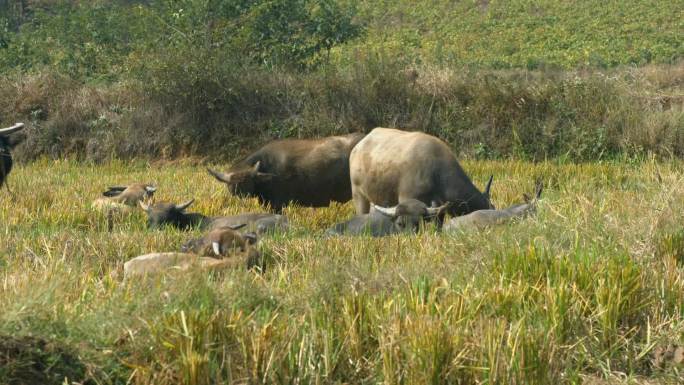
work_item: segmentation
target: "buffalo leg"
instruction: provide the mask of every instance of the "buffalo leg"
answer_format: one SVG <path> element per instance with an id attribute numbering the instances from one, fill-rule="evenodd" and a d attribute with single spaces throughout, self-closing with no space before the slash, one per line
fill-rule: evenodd
<path id="1" fill-rule="evenodd" d="M 370 202 L 361 194 L 355 191 L 352 192 L 352 197 L 357 215 L 365 214 L 369 213 L 370 209 Z"/>

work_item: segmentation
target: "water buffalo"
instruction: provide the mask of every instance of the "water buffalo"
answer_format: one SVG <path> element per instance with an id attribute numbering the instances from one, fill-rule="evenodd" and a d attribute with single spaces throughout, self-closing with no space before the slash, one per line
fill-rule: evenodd
<path id="1" fill-rule="evenodd" d="M 476 188 L 465 173 L 446 143 L 435 137 L 419 132 L 407 132 L 395 129 L 375 128 L 354 147 L 350 155 L 350 173 L 352 188 L 352 196 L 357 214 L 369 213 L 371 201 L 386 207 L 392 206 L 412 198 L 423 202 L 452 203 L 447 211 L 451 216 L 463 215 L 476 210 L 493 208 L 490 202 L 489 195 L 492 177 L 489 181 L 483 194 Z"/>
<path id="2" fill-rule="evenodd" d="M 249 253 L 244 253 L 226 258 L 219 259 L 210 257 L 204 257 L 189 253 L 165 252 L 160 253 L 152 253 L 139 256 L 127 261 L 124 265 L 124 279 L 128 279 L 132 277 L 151 275 L 168 272 L 183 272 L 195 268 L 212 271 L 217 271 L 241 267 L 252 268 L 258 262 L 253 260 L 254 255 Z"/>
<path id="3" fill-rule="evenodd" d="M 181 246 L 181 252 L 192 252 L 199 255 L 220 257 L 229 255 L 235 252 L 244 252 L 254 244 L 256 243 L 257 238 L 255 233 L 247 233 L 243 234 L 236 231 L 246 225 L 242 224 L 241 225 L 220 227 L 212 230 L 202 237 L 190 240 Z"/>
<path id="4" fill-rule="evenodd" d="M 282 215 L 266 213 L 249 213 L 232 216 L 224 216 L 210 217 L 197 213 L 186 213 L 185 209 L 193 203 L 194 199 L 181 204 L 177 204 L 161 202 L 149 205 L 143 202 L 138 203 L 148 215 L 148 228 L 159 228 L 163 226 L 168 225 L 185 230 L 193 228 L 208 229 L 246 225 L 245 230 L 249 231 L 253 231 L 259 234 L 274 231 L 280 231 L 288 229 L 288 222 L 286 217 Z"/>
<path id="5" fill-rule="evenodd" d="M 351 200 L 351 189 L 349 177 L 349 154 L 353 147 L 364 137 L 359 133 L 342 136 L 336 136 L 319 139 L 305 140 L 288 139 L 271 142 L 232 166 L 227 172 L 223 173 L 208 169 L 208 172 L 221 182 L 227 185 L 231 193 L 240 196 L 256 196 L 262 204 L 269 204 L 276 212 L 280 212 L 285 205 L 294 202 L 304 206 L 319 207 L 329 205 L 331 201 L 344 202 Z"/>
<path id="6" fill-rule="evenodd" d="M 450 232 L 472 228 L 481 229 L 490 226 L 502 224 L 517 218 L 522 218 L 534 213 L 536 210 L 536 205 L 541 196 L 543 186 L 541 182 L 537 182 L 535 196 L 532 200 L 525 194 L 524 196 L 526 203 L 512 206 L 505 209 L 496 210 L 492 209 L 482 210 L 475 211 L 466 215 L 452 218 L 444 225 L 443 230 Z"/>
<path id="7" fill-rule="evenodd" d="M 379 237 L 398 233 L 409 232 L 417 232 L 420 226 L 424 221 L 432 219 L 444 212 L 447 208 L 448 204 L 438 207 L 429 207 L 422 202 L 414 199 L 408 199 L 391 208 L 385 208 L 371 204 L 372 208 L 370 213 L 357 215 L 348 221 L 336 225 L 326 231 L 326 235 L 330 236 L 347 234 L 348 235 L 357 235 L 366 234 L 375 237 Z"/>
<path id="8" fill-rule="evenodd" d="M 108 187 L 107 191 L 103 192 L 103 195 L 110 198 L 114 201 L 131 206 L 135 206 L 139 203 L 137 202 L 150 200 L 157 189 L 155 186 L 148 184 L 138 183 L 134 183 L 127 186 L 118 186 Z"/>
<path id="9" fill-rule="evenodd" d="M 147 202 L 152 199 L 157 188 L 149 184 L 137 183 L 126 186 L 118 186 L 110 187 L 101 194 L 105 197 L 94 200 L 91 207 L 97 210 L 105 212 L 117 211 L 120 212 L 128 212 L 138 205 L 138 202 Z"/>
<path id="10" fill-rule="evenodd" d="M 15 139 L 9 136 L 9 135 L 18 131 L 24 127 L 24 123 L 16 123 L 15 125 L 7 128 L 0 129 L 0 157 L 3 159 L 0 159 L 0 188 L 5 184 L 7 177 L 12 169 L 13 163 L 10 150 L 20 143 L 22 139 Z"/>

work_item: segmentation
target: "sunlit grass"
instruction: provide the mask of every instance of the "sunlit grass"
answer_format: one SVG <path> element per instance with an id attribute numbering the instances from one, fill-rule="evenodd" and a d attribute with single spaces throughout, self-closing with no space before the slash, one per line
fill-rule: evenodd
<path id="1" fill-rule="evenodd" d="M 676 364 L 654 367 L 652 360 L 656 347 L 684 343 L 683 217 L 684 185 L 681 162 L 574 164 L 502 162 L 464 162 L 464 166 L 479 187 L 494 173 L 493 198 L 499 208 L 521 201 L 523 192 L 533 192 L 535 178 L 542 177 L 546 186 L 537 216 L 501 227 L 447 235 L 429 228 L 415 236 L 394 236 L 380 239 L 343 237 L 326 239 L 321 236 L 327 227 L 352 215 L 351 203 L 316 209 L 292 207 L 286 210 L 294 229 L 259 241 L 267 262 L 266 272 L 232 271 L 219 275 L 196 273 L 122 282 L 122 264 L 130 258 L 150 252 L 178 250 L 182 242 L 196 235 L 173 230 L 147 231 L 142 212 L 117 220 L 109 233 L 105 216 L 91 211 L 90 203 L 108 185 L 138 181 L 158 184 L 156 199 L 178 202 L 196 198 L 191 210 L 213 215 L 262 210 L 255 200 L 238 200 L 191 162 L 156 163 L 134 162 L 90 166 L 69 161 L 43 161 L 15 169 L 9 180 L 14 195 L 0 191 L 0 334 L 37 336 L 62 342 L 78 352 L 93 377 L 104 383 L 175 384 L 270 383 L 355 383 L 417 384 L 680 383 L 684 378 Z"/>

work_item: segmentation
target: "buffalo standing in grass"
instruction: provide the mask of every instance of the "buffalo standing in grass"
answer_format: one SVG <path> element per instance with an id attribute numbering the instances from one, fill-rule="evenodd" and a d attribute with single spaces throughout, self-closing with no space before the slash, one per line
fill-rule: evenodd
<path id="1" fill-rule="evenodd" d="M 309 140 L 280 140 L 269 143 L 231 167 L 227 172 L 223 173 L 208 169 L 209 173 L 221 182 L 225 183 L 233 194 L 240 196 L 257 197 L 262 204 L 269 204 L 278 213 L 291 202 L 305 206 L 316 207 L 328 206 L 331 201 L 344 202 L 349 201 L 352 195 L 349 174 L 349 155 L 353 147 L 363 138 L 363 134 L 350 134 L 343 136 L 338 136 Z"/>
<path id="2" fill-rule="evenodd" d="M 0 129 L 0 157 L 3 159 L 0 159 L 0 189 L 5 183 L 13 165 L 13 161 L 11 155 L 11 149 L 21 142 L 22 139 L 16 139 L 9 136 L 9 135 L 18 131 L 24 127 L 24 123 L 18 123 L 13 126 L 6 128 Z"/>
<path id="3" fill-rule="evenodd" d="M 409 199 L 415 199 L 427 203 L 435 202 L 438 204 L 451 203 L 447 211 L 452 216 L 463 215 L 477 210 L 493 208 L 489 197 L 491 177 L 483 194 L 476 188 L 461 167 L 447 144 L 438 138 L 419 132 L 407 132 L 395 129 L 375 128 L 356 145 L 350 155 L 350 171 L 353 199 L 357 215 L 369 212 L 371 202 L 384 206 L 394 206 Z"/>

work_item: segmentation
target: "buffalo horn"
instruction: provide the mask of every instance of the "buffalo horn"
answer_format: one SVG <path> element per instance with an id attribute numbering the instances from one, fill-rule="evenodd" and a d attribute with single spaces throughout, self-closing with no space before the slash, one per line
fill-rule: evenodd
<path id="1" fill-rule="evenodd" d="M 8 135 L 20 130 L 24 127 L 24 124 L 22 123 L 17 123 L 11 127 L 0 129 L 0 135 Z"/>
<path id="2" fill-rule="evenodd" d="M 178 205 L 175 205 L 175 208 L 180 211 L 182 211 L 189 207 L 194 201 L 194 198 L 189 200 L 188 201 Z"/>
<path id="3" fill-rule="evenodd" d="M 212 244 L 212 249 L 215 255 L 219 256 L 221 255 L 220 244 L 219 242 L 215 241 L 213 241 Z"/>
<path id="4" fill-rule="evenodd" d="M 493 179 L 493 175 L 491 175 L 487 183 L 485 188 L 484 195 L 488 197 L 490 196 L 490 192 L 491 186 Z"/>
<path id="5" fill-rule="evenodd" d="M 377 211 L 387 216 L 394 217 L 392 218 L 396 217 L 396 210 L 397 206 L 396 206 L 389 208 L 382 207 L 371 203 L 372 208 Z"/>
<path id="6" fill-rule="evenodd" d="M 232 173 L 223 173 L 215 171 L 207 167 L 207 171 L 218 180 L 225 183 L 230 183 L 231 179 Z"/>

